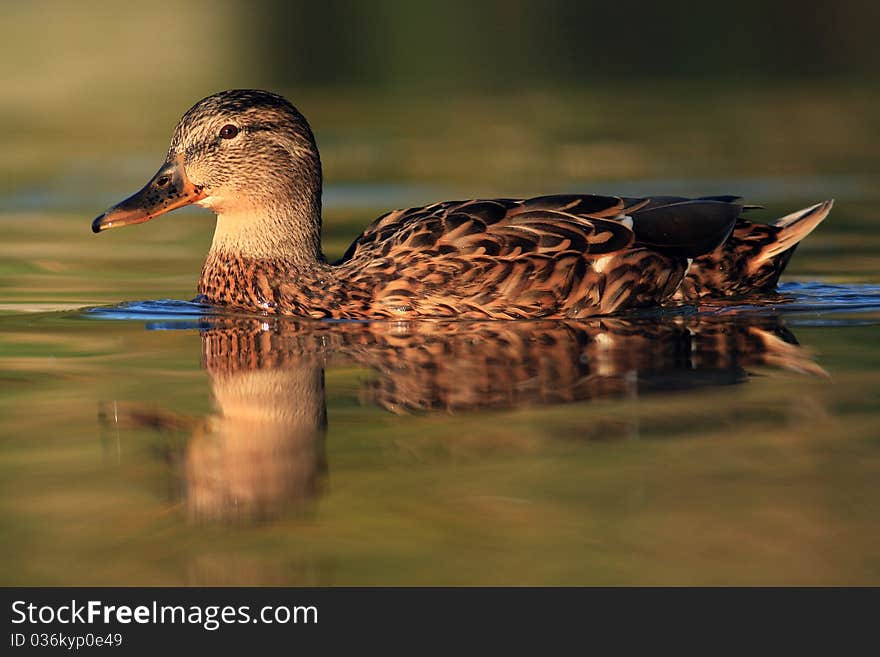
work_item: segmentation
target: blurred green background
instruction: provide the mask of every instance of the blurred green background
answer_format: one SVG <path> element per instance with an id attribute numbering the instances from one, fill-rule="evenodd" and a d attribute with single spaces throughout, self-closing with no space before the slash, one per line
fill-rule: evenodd
<path id="1" fill-rule="evenodd" d="M 0 106 L 0 191 L 65 187 L 78 194 L 138 184 L 157 167 L 177 118 L 199 98 L 226 87 L 262 87 L 288 95 L 314 124 L 330 183 L 404 181 L 487 194 L 591 186 L 612 189 L 614 180 L 875 174 L 879 160 L 880 106 L 877 91 L 879 51 L 874 31 L 880 12 L 873 2 L 790 1 L 722 3 L 560 2 L 281 2 L 176 2 L 124 3 L 87 1 L 4 3 L 0 35 L 2 44 Z"/>

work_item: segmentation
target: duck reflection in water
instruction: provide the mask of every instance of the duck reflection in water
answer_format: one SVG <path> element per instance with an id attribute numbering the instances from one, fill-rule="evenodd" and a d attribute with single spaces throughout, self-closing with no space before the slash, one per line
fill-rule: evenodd
<path id="1" fill-rule="evenodd" d="M 323 369 L 328 360 L 357 363 L 372 372 L 364 386 L 366 399 L 394 413 L 443 412 L 455 413 L 615 398 L 634 399 L 646 394 L 741 383 L 757 370 L 787 369 L 810 375 L 826 375 L 777 316 L 677 316 L 646 320 L 607 317 L 581 321 L 461 322 L 448 321 L 351 323 L 209 317 L 198 323 L 202 344 L 202 363 L 209 375 L 216 412 L 198 421 L 182 421 L 180 416 L 134 408 L 123 409 L 123 421 L 157 429 L 177 429 L 187 424 L 192 432 L 180 461 L 186 509 L 191 521 L 251 521 L 275 518 L 286 509 L 305 506 L 319 494 L 326 469 L 324 439 L 327 423 Z"/>

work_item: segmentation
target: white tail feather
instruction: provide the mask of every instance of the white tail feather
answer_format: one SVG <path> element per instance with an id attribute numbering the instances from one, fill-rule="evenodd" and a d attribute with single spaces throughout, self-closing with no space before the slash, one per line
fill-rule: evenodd
<path id="1" fill-rule="evenodd" d="M 771 224 L 781 229 L 777 240 L 765 248 L 757 259 L 758 263 L 772 258 L 792 248 L 813 231 L 828 215 L 833 205 L 834 200 L 829 200 L 795 212 L 779 219 Z"/>

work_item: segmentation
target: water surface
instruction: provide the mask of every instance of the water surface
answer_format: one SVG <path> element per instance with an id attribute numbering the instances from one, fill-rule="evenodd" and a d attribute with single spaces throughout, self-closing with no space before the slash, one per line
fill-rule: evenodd
<path id="1" fill-rule="evenodd" d="M 680 309 L 574 322 L 323 322 L 226 315 L 189 302 L 146 302 L 67 311 L 11 312 L 0 319 L 4 581 L 25 584 L 282 584 L 862 583 L 879 580 L 876 477 L 880 474 L 877 325 L 880 320 L 880 288 L 869 285 L 786 284 L 779 295 L 758 303 Z"/>
<path id="2" fill-rule="evenodd" d="M 33 585 L 590 584 L 880 584 L 880 232 L 877 219 L 877 95 L 857 86 L 742 89 L 729 86 L 585 88 L 582 80 L 573 90 L 446 99 L 398 98 L 352 90 L 322 94 L 285 90 L 313 120 L 326 169 L 325 251 L 335 259 L 368 222 L 389 208 L 475 195 L 512 196 L 560 192 L 713 194 L 738 193 L 768 208 L 753 215 L 765 221 L 835 195 L 832 215 L 797 249 L 778 295 L 574 322 L 317 322 L 223 313 L 189 302 L 212 234 L 210 215 L 184 211 L 135 228 L 94 236 L 88 228 L 92 217 L 143 184 L 161 162 L 175 117 L 194 99 L 189 85 L 162 97 L 161 108 L 80 100 L 53 114 L 54 130 L 47 130 L 33 109 L 14 115 L 20 129 L 0 157 L 0 391 L 0 583 Z"/>

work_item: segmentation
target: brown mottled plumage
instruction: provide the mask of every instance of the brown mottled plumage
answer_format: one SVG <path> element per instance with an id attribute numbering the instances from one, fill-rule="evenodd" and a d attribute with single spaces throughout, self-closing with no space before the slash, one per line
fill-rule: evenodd
<path id="1" fill-rule="evenodd" d="M 777 316 L 673 316 L 638 320 L 619 317 L 558 321 L 441 321 L 423 322 L 333 323 L 212 317 L 202 329 L 202 362 L 216 385 L 257 370 L 316 367 L 328 360 L 353 362 L 372 371 L 366 384 L 372 399 L 390 411 L 467 410 L 490 409 L 569 402 L 579 400 L 638 396 L 639 392 L 666 391 L 745 381 L 749 370 L 771 366 L 816 375 L 824 374 Z"/>
<path id="2" fill-rule="evenodd" d="M 142 222 L 188 203 L 197 203 L 218 213 L 217 230 L 199 282 L 199 291 L 209 302 L 247 311 L 321 318 L 393 318 L 448 317 L 474 319 L 581 318 L 637 307 L 658 306 L 668 299 L 741 294 L 773 287 L 798 241 L 828 214 L 830 201 L 766 227 L 739 218 L 745 207 L 736 196 L 694 198 L 662 197 L 626 199 L 591 195 L 559 195 L 520 200 L 507 199 L 452 201 L 391 212 L 374 221 L 337 263 L 327 264 L 320 249 L 322 167 L 314 137 L 304 117 L 284 98 L 262 91 L 234 90 L 215 94 L 194 105 L 179 122 L 164 166 L 142 190 L 94 220 L 93 231 Z"/>
<path id="3" fill-rule="evenodd" d="M 739 218 L 730 237 L 713 251 L 697 258 L 693 261 L 682 284 L 676 292 L 675 298 L 685 300 L 703 297 L 743 296 L 755 292 L 772 290 L 801 240 L 815 228 L 830 212 L 833 202 L 826 201 L 784 217 L 771 224 L 756 224 Z"/>

